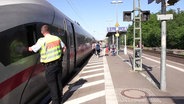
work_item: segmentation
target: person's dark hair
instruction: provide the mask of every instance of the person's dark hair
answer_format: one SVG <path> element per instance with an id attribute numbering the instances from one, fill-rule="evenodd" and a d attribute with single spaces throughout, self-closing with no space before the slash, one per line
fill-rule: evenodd
<path id="1" fill-rule="evenodd" d="M 50 31 L 49 26 L 47 25 L 43 25 L 42 27 L 43 31 L 51 32 Z"/>

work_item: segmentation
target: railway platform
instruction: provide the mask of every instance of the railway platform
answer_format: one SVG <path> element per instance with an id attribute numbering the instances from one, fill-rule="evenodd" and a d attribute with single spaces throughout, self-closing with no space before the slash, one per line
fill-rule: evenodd
<path id="1" fill-rule="evenodd" d="M 132 69 L 130 62 L 130 56 L 128 55 L 124 55 L 123 52 L 119 52 L 119 55 L 114 56 L 108 55 L 110 56 L 101 55 L 99 58 L 94 55 L 91 57 L 87 64 L 79 73 L 74 79 L 70 81 L 68 85 L 65 86 L 64 91 L 64 104 L 174 104 L 178 102 L 174 99 L 173 101 L 173 96 L 171 96 L 168 92 L 164 92 L 162 91 L 156 86 L 149 81 L 145 74 L 141 72 L 134 72 Z"/>

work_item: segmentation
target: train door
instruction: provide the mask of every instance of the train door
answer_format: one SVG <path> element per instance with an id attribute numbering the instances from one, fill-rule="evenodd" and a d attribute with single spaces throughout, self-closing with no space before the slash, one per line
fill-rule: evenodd
<path id="1" fill-rule="evenodd" d="M 76 51 L 75 38 L 75 34 L 74 30 L 73 25 L 70 21 L 67 20 L 66 22 L 67 26 L 68 40 L 70 44 L 69 43 L 69 47 L 68 45 L 70 56 L 69 54 L 70 59 L 69 57 L 70 63 L 69 73 L 71 73 L 74 69 L 76 65 Z"/>
<path id="2" fill-rule="evenodd" d="M 74 68 L 77 68 L 76 67 L 76 52 L 77 54 L 76 49 L 76 42 L 75 31 L 74 26 L 71 22 L 72 28 L 73 35 L 72 33 L 73 41 L 73 47 L 74 55 L 73 53 L 74 61 Z M 76 69 L 74 69 L 74 70 L 75 70 Z"/>
<path id="3" fill-rule="evenodd" d="M 22 91 L 21 98 L 19 104 L 34 104 L 39 101 L 42 100 L 43 96 L 45 96 L 49 91 L 47 87 L 45 78 L 44 74 L 44 69 L 42 65 L 40 63 L 40 58 L 39 54 L 37 54 L 33 53 L 28 56 L 30 57 L 27 57 L 28 62 L 30 65 L 28 69 L 25 69 L 30 71 L 26 74 L 28 79 L 25 83 L 24 87 Z M 26 39 L 28 43 L 27 46 L 31 46 L 34 45 L 39 38 L 39 37 L 43 37 L 40 32 L 40 29 L 43 24 L 39 23 L 35 24 L 27 24 L 24 26 L 26 33 L 27 39 Z M 29 51 L 28 53 L 30 53 Z"/>
<path id="4" fill-rule="evenodd" d="M 34 24 L 25 24 L 23 25 L 17 26 L 8 30 L 1 32 L 0 39 L 0 47 L 4 50 L 1 50 L 0 59 L 0 67 L 1 71 L 0 73 L 1 79 L 0 77 L 0 82 L 7 83 L 3 86 L 0 86 L 1 91 L 0 92 L 4 91 L 6 91 L 1 94 L 4 94 L 2 99 L 0 100 L 0 104 L 4 102 L 7 104 L 27 104 L 36 97 L 37 99 L 39 98 L 34 95 L 38 95 L 43 92 L 43 89 L 45 92 L 46 84 L 44 78 L 44 74 L 42 69 L 43 69 L 39 63 L 39 58 L 38 54 L 34 54 L 26 50 L 28 46 L 31 46 L 36 43 L 37 36 L 35 31 L 36 25 Z"/>

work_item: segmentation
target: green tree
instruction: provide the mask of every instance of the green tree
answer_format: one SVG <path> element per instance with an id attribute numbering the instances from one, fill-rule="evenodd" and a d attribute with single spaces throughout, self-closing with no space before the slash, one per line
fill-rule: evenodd
<path id="1" fill-rule="evenodd" d="M 129 25 L 127 32 L 127 45 L 133 45 L 133 25 Z"/>
<path id="2" fill-rule="evenodd" d="M 167 21 L 167 48 L 172 49 L 184 49 L 184 16 L 184 12 L 177 13 L 176 11 L 171 9 L 172 10 L 167 11 L 168 14 L 173 14 L 173 18 L 175 19 Z M 157 14 L 159 13 L 152 13 L 149 20 L 145 22 L 142 22 L 142 43 L 147 47 L 160 47 L 161 43 L 161 21 L 158 21 L 157 18 Z M 127 32 L 127 43 L 128 45 L 132 45 L 133 43 L 133 25 L 130 25 Z"/>
<path id="3" fill-rule="evenodd" d="M 156 14 L 151 14 L 150 17 L 151 18 L 147 21 L 142 23 L 142 40 L 144 45 L 148 47 L 156 47 L 160 46 L 160 24 L 158 20 L 157 22 Z"/>

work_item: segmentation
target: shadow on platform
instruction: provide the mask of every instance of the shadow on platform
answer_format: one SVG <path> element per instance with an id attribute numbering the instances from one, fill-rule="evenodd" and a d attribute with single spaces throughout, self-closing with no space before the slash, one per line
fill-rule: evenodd
<path id="1" fill-rule="evenodd" d="M 154 82 L 159 89 L 160 87 L 160 83 L 151 72 L 153 69 L 153 68 L 144 64 L 142 64 L 143 71 L 147 71 L 146 72 L 149 76 Z M 131 55 L 127 55 L 129 56 L 129 60 L 131 61 L 129 61 L 132 67 L 132 71 L 133 69 L 133 62 L 132 64 L 133 60 L 133 57 Z"/>
<path id="2" fill-rule="evenodd" d="M 84 79 L 80 79 L 74 83 L 70 84 L 67 85 L 69 86 L 68 89 L 63 96 L 63 102 L 67 101 L 73 94 L 73 93 L 81 87 L 84 86 L 82 85 L 88 81 Z"/>
<path id="3" fill-rule="evenodd" d="M 184 104 L 184 96 L 147 96 L 147 101 L 148 99 L 149 104 L 153 104 L 151 103 L 151 99 L 158 99 L 156 98 L 161 99 L 171 99 L 173 102 L 173 104 Z"/>
<path id="4" fill-rule="evenodd" d="M 152 67 L 150 67 L 144 64 L 142 64 L 142 68 L 145 69 L 142 71 L 146 71 L 149 76 L 154 82 L 159 89 L 160 87 L 160 83 L 151 72 L 153 70 Z"/>
<path id="5" fill-rule="evenodd" d="M 157 99 L 155 98 L 162 99 L 171 99 L 173 102 L 173 104 L 184 104 L 184 96 L 147 96 L 147 101 L 148 99 L 149 104 L 152 104 L 151 99 Z M 144 64 L 142 64 L 143 71 L 141 72 L 145 71 L 154 82 L 159 89 L 160 89 L 160 83 L 156 78 L 151 72 L 152 70 L 153 72 L 153 67 L 148 66 Z M 124 62 L 130 62 L 130 63 L 132 67 L 132 71 L 133 69 L 133 57 L 131 55 L 127 55 L 129 56 L 129 60 L 125 60 Z"/>
<path id="6" fill-rule="evenodd" d="M 128 53 L 129 59 L 131 61 L 129 61 L 132 67 L 132 71 L 133 69 L 133 57 L 129 54 Z"/>

